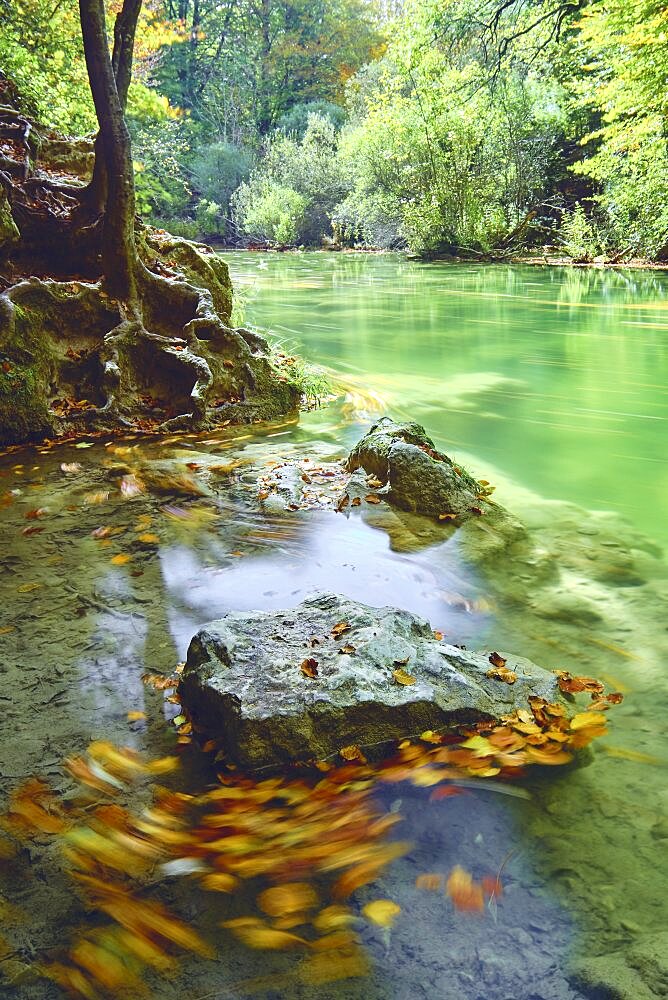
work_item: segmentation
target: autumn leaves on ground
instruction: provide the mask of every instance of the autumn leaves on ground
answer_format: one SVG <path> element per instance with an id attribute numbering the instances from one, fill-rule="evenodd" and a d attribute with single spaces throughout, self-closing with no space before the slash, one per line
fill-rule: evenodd
<path id="1" fill-rule="evenodd" d="M 559 671 L 561 692 L 590 697 L 569 719 L 565 708 L 534 697 L 528 710 L 454 733 L 407 734 L 391 758 L 370 765 L 361 746 L 342 747 L 335 761 L 308 761 L 285 774 L 242 775 L 198 725 L 181 711 L 174 719 L 176 755 L 154 760 L 102 740 L 90 744 L 86 757 L 69 758 L 64 765 L 79 787 L 77 795 L 59 799 L 40 778 L 31 778 L 13 792 L 7 813 L 0 819 L 0 859 L 9 872 L 23 861 L 21 848 L 36 837 L 58 838 L 63 864 L 92 916 L 87 929 L 37 958 L 29 974 L 50 979 L 72 996 L 90 1000 L 117 995 L 148 995 L 142 976 L 149 970 L 167 976 L 185 950 L 208 960 L 231 934 L 244 948 L 293 951 L 294 965 L 283 983 L 272 977 L 273 989 L 298 983 L 314 985 L 366 975 L 371 965 L 357 933 L 365 921 L 375 926 L 389 948 L 392 928 L 402 912 L 392 899 L 375 899 L 358 908 L 355 891 L 375 882 L 386 867 L 407 852 L 411 845 L 394 837 L 402 815 L 381 808 L 373 794 L 381 785 L 407 782 L 430 791 L 433 800 L 456 796 L 475 779 L 493 779 L 496 791 L 523 794 L 513 782 L 531 765 L 561 765 L 606 730 L 604 711 L 621 700 L 619 693 L 606 694 L 601 682 Z M 503 897 L 503 868 L 513 849 L 498 870 L 475 877 L 456 863 L 448 872 L 424 872 L 417 877 L 417 889 L 447 895 L 462 918 L 495 916 Z M 211 940 L 160 901 L 160 886 L 166 879 L 189 879 L 219 899 L 220 940 Z M 217 782 L 201 791 L 185 787 L 179 753 L 205 753 Z M 144 681 L 178 706 L 179 666 L 172 676 L 145 674 Z M 225 902 L 244 886 L 255 894 L 255 906 L 246 915 L 230 917 Z M 500 655 L 492 653 L 490 673 L 511 684 L 515 681 Z M 262 982 L 238 983 L 238 994 L 257 992 Z M 147 804 L 135 812 L 126 803 L 131 793 Z M 0 955 L 10 960 L 12 947 L 0 937 Z M 144 713 L 128 710 L 128 722 L 140 721 Z M 331 623 L 337 635 L 345 632 L 346 622 Z"/>

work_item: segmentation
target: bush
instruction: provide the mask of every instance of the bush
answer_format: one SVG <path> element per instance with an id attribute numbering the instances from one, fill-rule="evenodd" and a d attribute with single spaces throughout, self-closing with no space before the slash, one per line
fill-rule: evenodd
<path id="1" fill-rule="evenodd" d="M 564 213 L 560 229 L 560 234 L 566 253 L 578 263 L 589 263 L 602 251 L 601 242 L 595 225 L 588 217 L 582 205 L 578 203 L 572 211 Z"/>
<path id="2" fill-rule="evenodd" d="M 269 177 L 263 178 L 256 177 L 249 183 L 242 184 L 233 197 L 233 212 L 241 228 L 247 235 L 253 238 L 278 245 L 293 245 L 298 242 L 303 226 L 307 202 L 303 195 L 288 187 L 280 184 Z"/>
<path id="3" fill-rule="evenodd" d="M 200 149 L 194 159 L 191 168 L 192 185 L 197 194 L 205 201 L 211 203 L 215 202 L 221 207 L 223 215 L 227 215 L 232 194 L 242 182 L 248 178 L 253 164 L 252 154 L 247 149 L 225 142 L 219 142 Z"/>
<path id="4" fill-rule="evenodd" d="M 309 118 L 313 115 L 329 121 L 337 131 L 343 127 L 346 117 L 346 112 L 341 106 L 325 100 L 296 104 L 280 118 L 277 126 L 278 130 L 299 139 L 303 138 L 309 126 Z"/>
<path id="5" fill-rule="evenodd" d="M 226 219 L 223 213 L 220 205 L 213 201 L 209 201 L 202 199 L 197 204 L 195 208 L 195 219 L 199 232 L 204 235 L 221 237 L 225 235 L 226 225 Z"/>
<path id="6" fill-rule="evenodd" d="M 338 137 L 334 124 L 328 119 L 310 114 L 305 134 L 301 140 L 279 133 L 273 136 L 262 159 L 247 182 L 241 185 L 233 199 L 234 218 L 241 230 L 252 236 L 258 236 L 260 228 L 271 241 L 319 245 L 324 235 L 330 231 L 332 212 L 350 188 L 338 156 Z M 290 240 L 267 236 L 268 229 L 277 232 L 274 220 L 281 216 L 281 231 L 285 233 L 288 217 Z"/>

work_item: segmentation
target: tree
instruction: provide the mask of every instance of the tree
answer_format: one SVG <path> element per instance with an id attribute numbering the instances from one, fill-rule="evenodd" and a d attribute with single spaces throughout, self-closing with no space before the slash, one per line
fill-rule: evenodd
<path id="1" fill-rule="evenodd" d="M 0 172 L 0 183 L 22 236 L 17 252 L 25 272 L 26 260 L 40 258 L 40 270 L 55 269 L 64 282 L 36 279 L 16 283 L 0 295 L 0 352 L 5 358 L 0 387 L 0 440 L 11 423 L 14 438 L 52 431 L 65 416 L 71 424 L 161 424 L 170 428 L 199 426 L 216 417 L 245 420 L 283 413 L 295 404 L 297 391 L 284 380 L 277 380 L 267 360 L 265 343 L 247 332 L 230 329 L 231 289 L 225 263 L 191 244 L 146 231 L 135 220 L 135 187 L 130 138 L 124 116 L 132 70 L 133 45 L 142 0 L 124 0 L 115 22 L 113 54 L 109 49 L 103 0 L 80 0 L 79 7 L 85 59 L 99 130 L 95 145 L 95 166 L 91 182 L 85 188 L 55 181 L 34 170 L 34 162 L 50 144 L 23 115 L 10 111 L 0 134 L 21 141 L 27 150 L 21 183 Z M 25 404 L 17 425 L 16 398 Z M 69 410 L 63 414 L 61 393 L 74 393 L 64 398 Z M 55 394 L 61 411 L 53 408 Z"/>

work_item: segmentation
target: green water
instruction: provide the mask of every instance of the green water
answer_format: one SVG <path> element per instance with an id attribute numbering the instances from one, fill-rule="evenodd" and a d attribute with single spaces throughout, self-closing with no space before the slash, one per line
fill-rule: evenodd
<path id="1" fill-rule="evenodd" d="M 415 846 L 373 885 L 355 894 L 355 908 L 374 898 L 392 898 L 403 910 L 390 936 L 362 924 L 361 934 L 373 967 L 367 977 L 310 988 L 295 978 L 293 956 L 246 950 L 216 925 L 222 915 L 249 913 L 254 896 L 215 901 L 189 882 L 159 883 L 152 893 L 216 942 L 214 961 L 185 958 L 170 980 L 149 979 L 149 998 L 225 1000 L 249 995 L 278 1000 L 591 1000 L 607 995 L 639 1000 L 665 995 L 668 875 L 667 715 L 668 569 L 658 546 L 665 541 L 666 336 L 668 279 L 654 274 L 415 264 L 396 256 L 238 254 L 225 255 L 245 301 L 246 322 L 269 330 L 292 349 L 332 370 L 341 398 L 292 422 L 167 439 L 98 440 L 46 450 L 30 447 L 0 457 L 0 625 L 3 734 L 0 763 L 3 796 L 30 774 L 42 774 L 61 795 L 72 795 L 72 780 L 62 775 L 61 762 L 99 737 L 159 755 L 175 751 L 169 716 L 178 710 L 140 680 L 144 671 L 171 671 L 197 628 L 231 608 L 288 608 L 316 589 L 331 589 L 376 606 L 394 603 L 424 616 L 456 642 L 515 652 L 546 666 L 600 677 L 626 695 L 585 768 L 533 770 L 523 783 L 526 801 L 482 789 L 436 803 L 425 788 L 393 787 L 378 799 L 405 817 L 396 834 Z M 530 540 L 527 551 L 486 561 L 461 551 L 456 533 L 378 508 L 341 515 L 325 510 L 269 516 L 258 504 L 253 469 L 284 458 L 342 456 L 375 417 L 384 412 L 421 421 L 442 448 L 497 485 L 496 497 L 526 522 Z M 83 912 L 56 847 L 39 837 L 17 860 L 0 869 L 0 916 L 21 964 L 56 953 L 91 916 Z M 481 876 L 504 866 L 504 898 L 482 916 L 455 913 L 444 896 L 416 890 L 416 875 L 447 872 L 457 863 Z M 180 474 L 211 461 L 231 467 L 204 496 L 182 495 L 155 473 L 167 463 Z M 62 995 L 42 982 L 4 980 L 0 951 L 0 986 L 12 1000 L 54 1000 Z M 192 788 L 212 778 L 187 752 L 179 781 Z M 118 485 L 128 468 L 147 479 L 147 490 L 128 496 Z M 17 907 L 17 919 L 4 916 L 3 895 Z M 127 711 L 145 711 L 147 720 L 129 723 Z"/>
<path id="2" fill-rule="evenodd" d="M 418 264 L 397 256 L 225 254 L 236 282 L 245 290 L 247 320 L 270 330 L 308 358 L 350 374 L 359 385 L 377 390 L 391 413 L 418 419 L 448 452 L 470 451 L 542 495 L 622 512 L 653 537 L 668 540 L 665 512 L 668 487 L 668 277 L 655 273 L 521 267 Z"/>

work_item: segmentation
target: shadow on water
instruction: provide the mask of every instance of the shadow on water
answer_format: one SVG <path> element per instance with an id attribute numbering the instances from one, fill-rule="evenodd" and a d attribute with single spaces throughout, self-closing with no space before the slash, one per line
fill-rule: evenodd
<path id="1" fill-rule="evenodd" d="M 216 961 L 184 959 L 174 980 L 151 983 L 149 996 L 308 998 L 570 1000 L 595 994 L 566 981 L 570 962 L 586 955 L 604 957 L 617 977 L 665 930 L 666 869 L 665 714 L 668 708 L 664 678 L 666 574 L 653 543 L 612 515 L 587 513 L 572 502 L 627 511 L 628 500 L 657 503 L 659 483 L 622 480 L 605 432 L 618 426 L 648 464 L 659 452 L 653 415 L 664 419 L 657 366 L 663 355 L 654 329 L 664 304 L 663 278 L 586 273 L 424 268 L 395 259 L 269 257 L 249 318 L 306 330 L 304 348 L 379 389 L 394 411 L 418 415 L 447 450 L 451 440 L 477 473 L 499 484 L 498 497 L 529 524 L 531 545 L 507 559 L 475 562 L 463 554 L 455 536 L 435 533 L 420 520 L 372 513 L 348 518 L 324 509 L 268 515 L 259 508 L 247 469 L 282 454 L 295 456 L 327 443 L 334 458 L 360 435 L 360 424 L 342 422 L 337 407 L 304 416 L 299 427 L 227 433 L 215 440 L 133 441 L 113 447 L 28 449 L 0 459 L 2 509 L 2 730 L 0 772 L 6 793 L 27 775 L 41 773 L 66 795 L 72 787 L 59 768 L 63 757 L 83 751 L 92 738 L 104 738 L 161 756 L 175 747 L 163 695 L 141 684 L 144 671 L 172 671 L 197 627 L 228 609 L 289 607 L 316 589 L 334 590 L 376 606 L 395 603 L 427 618 L 453 642 L 512 650 L 546 666 L 602 676 L 628 695 L 588 768 L 531 778 L 529 801 L 466 787 L 460 796 L 431 802 L 429 790 L 403 785 L 376 792 L 381 804 L 405 816 L 395 835 L 415 845 L 374 884 L 355 895 L 357 907 L 374 898 L 395 899 L 402 911 L 391 931 L 367 926 L 362 934 L 373 964 L 370 976 L 312 987 L 297 980 L 292 956 L 250 952 L 214 924 L 220 915 L 207 896 L 181 881 L 160 885 L 158 896 L 220 943 Z M 63 943 L 86 918 L 54 850 L 38 840 L 0 888 L 28 917 L 11 929 L 24 959 Z M 478 877 L 504 866 L 504 896 L 481 916 L 455 913 L 445 895 L 416 889 L 416 877 L 461 865 Z M 595 372 L 604 359 L 610 371 L 625 358 L 619 393 L 646 400 L 640 416 L 583 415 L 535 424 L 525 418 L 544 406 L 601 405 Z M 203 462 L 206 455 L 226 466 L 214 491 L 185 496 L 158 485 L 166 463 Z M 143 474 L 161 462 L 154 486 L 130 496 L 118 490 L 124 466 Z M 24 982 L 7 993 L 22 1000 L 58 996 L 54 986 Z M 200 788 L 212 776 L 187 753 L 180 781 Z M 243 895 L 228 902 L 230 914 L 248 912 L 253 901 Z M 233 266 L 249 271 L 255 259 L 236 257 Z M 147 719 L 129 724 L 128 710 L 145 711 Z M 627 323 L 644 323 L 641 344 Z M 608 409 L 621 412 L 628 400 L 615 398 Z M 302 325 L 309 303 L 313 326 Z"/>

